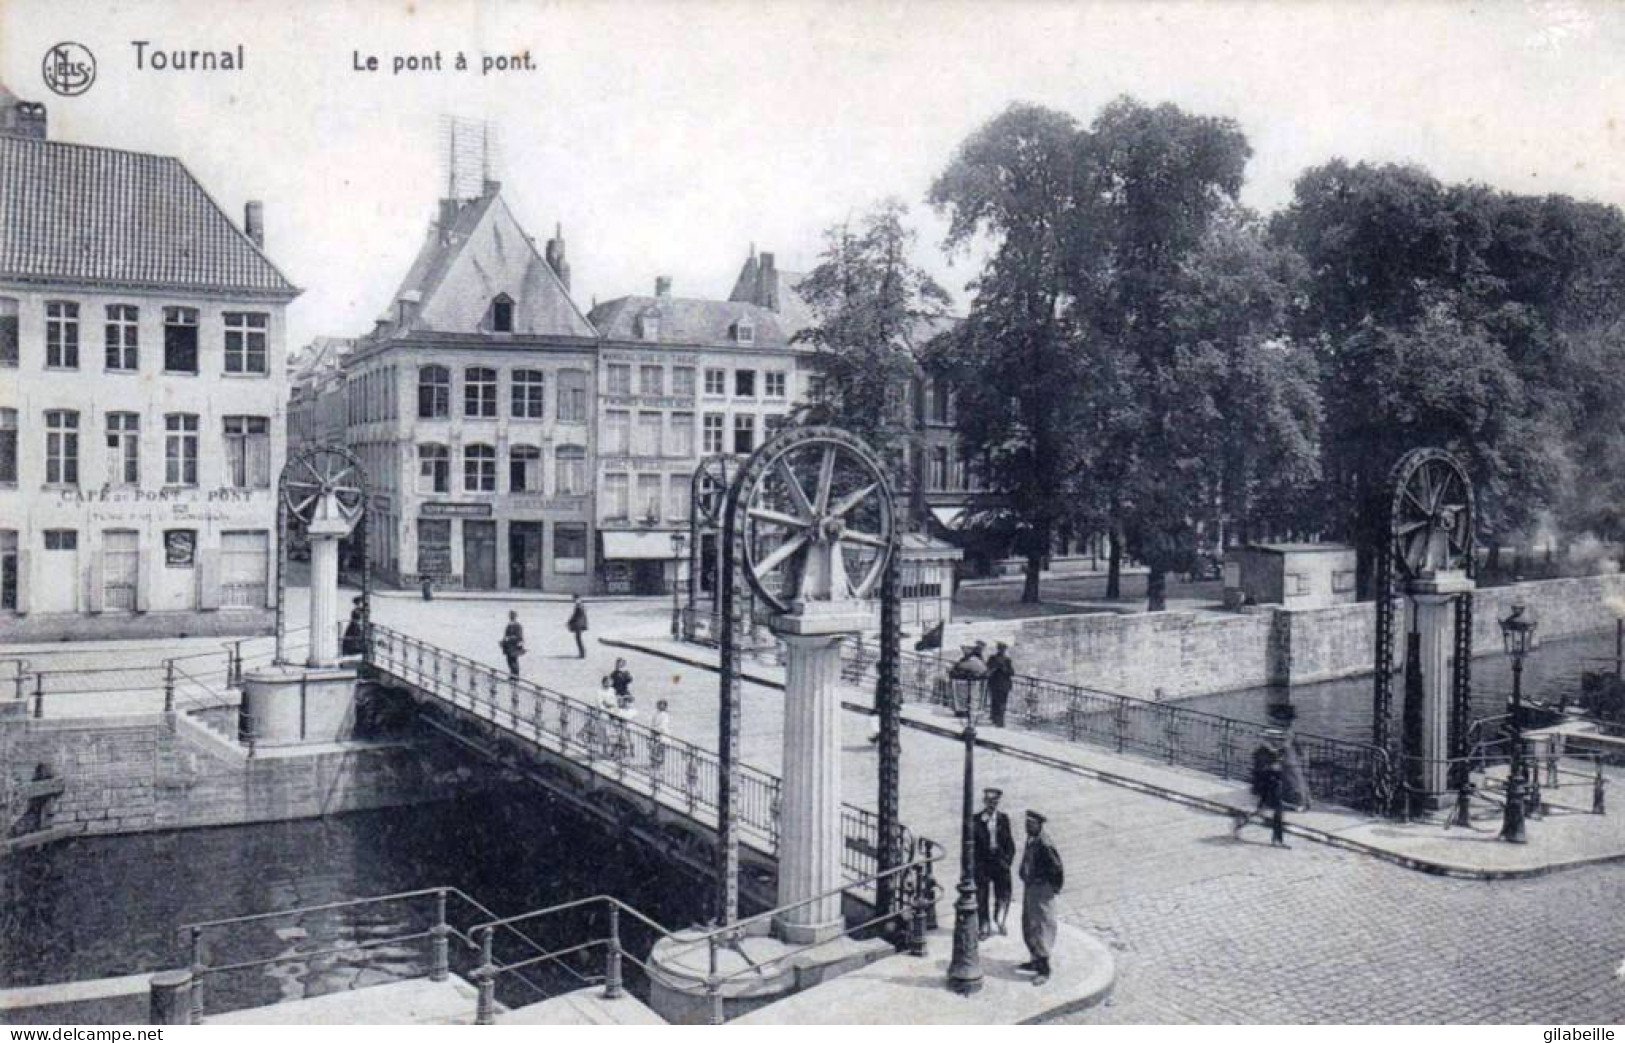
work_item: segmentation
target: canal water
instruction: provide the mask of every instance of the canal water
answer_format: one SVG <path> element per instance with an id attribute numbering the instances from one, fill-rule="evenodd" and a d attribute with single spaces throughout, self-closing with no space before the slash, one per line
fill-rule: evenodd
<path id="1" fill-rule="evenodd" d="M 1276 702 L 1289 701 L 1295 710 L 1297 732 L 1367 742 L 1371 736 L 1372 678 L 1370 674 L 1342 680 L 1290 687 L 1263 687 L 1180 700 L 1181 707 L 1265 724 L 1267 707 Z M 1565 697 L 1572 701 L 1578 695 L 1582 671 L 1612 669 L 1615 652 L 1615 630 L 1610 628 L 1576 636 L 1540 642 L 1525 660 L 1523 690 L 1525 698 L 1556 703 Z M 1512 688 L 1511 661 L 1504 653 L 1474 658 L 1472 666 L 1473 718 L 1503 714 Z M 1403 678 L 1395 673 L 1392 710 L 1396 728 L 1403 701 Z"/>
<path id="2" fill-rule="evenodd" d="M 0 987 L 37 985 L 182 967 L 189 961 L 178 925 L 442 886 L 459 888 L 502 917 L 607 892 L 674 930 L 700 920 L 706 888 L 638 843 L 617 841 L 603 825 L 552 803 L 537 788 L 519 788 L 504 795 L 296 822 L 66 841 L 0 860 Z M 428 969 L 428 941 L 390 942 L 433 923 L 432 897 L 260 922 L 207 934 L 207 961 L 211 966 L 289 955 L 282 963 L 208 977 L 207 1006 L 212 1013 L 416 976 Z M 582 986 L 582 976 L 603 973 L 601 947 L 563 966 L 536 967 L 499 980 L 498 999 L 516 1006 Z M 531 928 L 532 939 L 552 950 L 604 933 L 601 906 Z M 499 935 L 497 960 L 508 963 L 535 953 L 524 940 Z M 487 918 L 453 899 L 448 920 L 464 929 Z M 475 952 L 453 939 L 453 969 L 466 974 L 478 963 Z M 627 949 L 645 953 L 653 938 L 639 938 L 637 924 L 625 924 Z M 629 983 L 638 985 L 634 966 L 628 965 Z M 303 954 L 342 949 L 333 956 Z"/>

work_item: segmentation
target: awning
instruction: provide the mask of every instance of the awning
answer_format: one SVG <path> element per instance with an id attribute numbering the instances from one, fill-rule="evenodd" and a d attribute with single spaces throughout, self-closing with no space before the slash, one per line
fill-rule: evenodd
<path id="1" fill-rule="evenodd" d="M 951 530 L 957 530 L 962 524 L 966 511 L 966 507 L 932 507 L 931 512 L 936 521 L 945 528 Z"/>
<path id="2" fill-rule="evenodd" d="M 671 561 L 674 556 L 670 532 L 616 532 L 606 531 L 600 533 L 602 541 L 602 557 L 606 560 L 652 560 Z"/>

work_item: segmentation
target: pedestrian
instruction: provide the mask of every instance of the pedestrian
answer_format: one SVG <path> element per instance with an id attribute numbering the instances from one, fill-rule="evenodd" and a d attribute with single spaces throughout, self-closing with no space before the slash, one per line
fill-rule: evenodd
<path id="1" fill-rule="evenodd" d="M 626 659 L 618 658 L 609 678 L 620 708 L 627 709 L 633 707 L 634 699 L 630 690 L 634 678 L 627 668 Z"/>
<path id="2" fill-rule="evenodd" d="M 665 742 L 670 726 L 670 717 L 667 700 L 657 700 L 656 711 L 651 721 L 651 733 L 650 760 L 652 772 L 657 777 L 661 775 L 665 756 Z"/>
<path id="3" fill-rule="evenodd" d="M 1052 972 L 1052 955 L 1058 928 L 1055 900 L 1063 885 L 1064 875 L 1060 853 L 1044 830 L 1046 817 L 1030 809 L 1026 814 L 1026 840 L 1019 871 L 1024 886 L 1022 923 L 1023 937 L 1032 958 L 1017 969 L 1035 973 L 1034 986 L 1046 984 Z"/>
<path id="4" fill-rule="evenodd" d="M 1252 812 L 1239 814 L 1232 831 L 1233 836 L 1238 837 L 1243 829 L 1255 818 L 1271 826 L 1272 846 L 1287 848 L 1284 838 L 1284 785 L 1283 746 L 1285 735 L 1279 728 L 1265 728 L 1263 740 L 1253 754 L 1251 790 L 1257 801 Z"/>
<path id="5" fill-rule="evenodd" d="M 996 650 L 987 662 L 988 688 L 991 704 L 990 715 L 993 726 L 1001 728 L 1005 726 L 1006 713 L 1009 697 L 1013 683 L 1014 671 L 1013 663 L 1007 653 L 1007 644 L 1001 641 L 996 643 Z"/>
<path id="6" fill-rule="evenodd" d="M 567 622 L 567 627 L 573 635 L 578 651 L 578 658 L 585 659 L 585 649 L 582 635 L 589 629 L 587 613 L 584 604 L 579 595 L 574 595 L 572 612 Z"/>
<path id="7" fill-rule="evenodd" d="M 509 611 L 508 620 L 500 645 L 511 675 L 518 678 L 520 672 L 519 660 L 525 653 L 523 629 L 518 620 L 516 611 Z"/>
<path id="8" fill-rule="evenodd" d="M 1012 897 L 1012 883 L 1011 868 L 1017 852 L 1009 817 L 998 808 L 1004 792 L 1000 788 L 988 787 L 983 790 L 984 807 L 973 819 L 973 848 L 980 939 L 988 939 L 995 927 L 1000 935 L 1007 934 L 1006 920 Z"/>
<path id="9" fill-rule="evenodd" d="M 606 675 L 602 678 L 599 699 L 592 716 L 592 730 L 589 746 L 597 746 L 599 755 L 613 756 L 617 749 L 616 728 L 619 706 L 619 702 L 612 687 L 610 678 Z"/>
<path id="10" fill-rule="evenodd" d="M 342 655 L 347 656 L 360 656 L 365 654 L 365 633 L 366 611 L 364 597 L 358 596 L 352 600 L 352 608 L 348 623 L 342 637 Z"/>

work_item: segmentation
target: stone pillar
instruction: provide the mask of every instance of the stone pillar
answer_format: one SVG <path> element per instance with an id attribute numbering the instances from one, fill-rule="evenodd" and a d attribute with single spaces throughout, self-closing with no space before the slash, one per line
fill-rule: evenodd
<path id="1" fill-rule="evenodd" d="M 309 600 L 310 636 L 307 665 L 313 668 L 334 667 L 338 662 L 338 568 L 340 539 L 349 533 L 349 525 L 341 520 L 332 518 L 317 518 L 308 527 L 310 550 Z"/>
<path id="2" fill-rule="evenodd" d="M 1417 748 L 1405 750 L 1405 755 L 1422 759 L 1422 769 L 1419 774 L 1424 794 L 1418 800 L 1422 806 L 1436 809 L 1448 802 L 1449 773 L 1446 761 L 1451 755 L 1450 734 L 1455 622 L 1454 606 L 1456 595 L 1474 590 L 1474 583 L 1461 572 L 1442 572 L 1433 577 L 1415 580 L 1408 585 L 1407 594 L 1410 601 L 1413 625 L 1420 638 L 1420 666 L 1423 694 L 1421 731 Z"/>
<path id="3" fill-rule="evenodd" d="M 820 941 L 839 935 L 844 929 L 841 895 L 844 836 L 842 831 L 840 653 L 842 638 L 861 631 L 865 617 L 852 606 L 826 603 L 807 603 L 799 614 L 779 617 L 774 627 L 787 648 L 783 759 L 777 901 L 782 907 L 834 891 L 832 896 L 786 911 L 775 920 L 774 934 L 790 945 Z"/>

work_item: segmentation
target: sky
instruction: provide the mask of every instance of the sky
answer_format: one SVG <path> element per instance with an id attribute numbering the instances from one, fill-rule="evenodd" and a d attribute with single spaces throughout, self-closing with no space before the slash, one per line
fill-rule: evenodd
<path id="1" fill-rule="evenodd" d="M 920 236 L 917 257 L 962 303 L 978 258 L 943 254 L 945 224 L 924 199 L 960 141 L 1015 100 L 1052 106 L 1085 123 L 1118 94 L 1238 120 L 1254 149 L 1243 201 L 1265 212 L 1285 205 L 1297 174 L 1331 158 L 1421 164 L 1443 179 L 1625 202 L 1625 4 L 1543 0 L 1448 4 L 1319 2 L 1234 3 L 842 2 L 490 2 L 438 0 L 96 2 L 5 0 L 0 5 L 0 80 L 21 97 L 47 103 L 52 138 L 179 156 L 234 219 L 247 199 L 264 200 L 268 254 L 305 293 L 289 308 L 289 347 L 319 335 L 361 335 L 384 309 L 420 243 L 446 180 L 443 116 L 488 122 L 498 143 L 495 175 L 519 218 L 539 241 L 563 224 L 578 304 L 652 291 L 656 275 L 673 276 L 677 296 L 724 296 L 753 243 L 791 271 L 816 265 L 823 230 L 890 195 L 904 200 Z M 44 87 L 41 58 L 64 39 L 86 45 L 97 58 L 97 80 L 83 95 L 59 98 Z M 135 40 L 161 51 L 244 48 L 240 72 L 137 69 Z M 481 55 L 527 53 L 535 69 L 480 75 Z M 394 57 L 440 52 L 442 71 L 391 73 Z M 378 57 L 379 72 L 356 71 L 357 58 Z M 452 68 L 459 51 L 473 68 Z"/>

